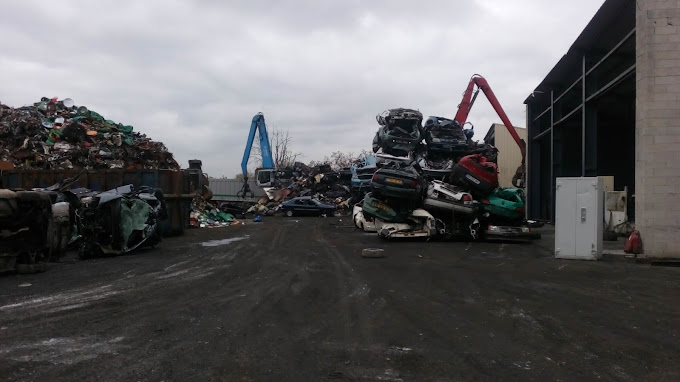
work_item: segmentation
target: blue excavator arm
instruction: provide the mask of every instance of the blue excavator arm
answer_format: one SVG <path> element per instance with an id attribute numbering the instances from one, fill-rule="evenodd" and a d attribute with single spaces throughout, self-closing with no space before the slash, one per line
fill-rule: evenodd
<path id="1" fill-rule="evenodd" d="M 274 165 L 273 161 L 271 148 L 264 117 L 262 113 L 259 113 L 253 117 L 246 146 L 241 164 L 242 172 L 245 184 L 248 180 L 247 166 L 255 136 L 255 132 L 258 131 L 262 161 L 262 168 L 269 169 L 274 169 Z"/>

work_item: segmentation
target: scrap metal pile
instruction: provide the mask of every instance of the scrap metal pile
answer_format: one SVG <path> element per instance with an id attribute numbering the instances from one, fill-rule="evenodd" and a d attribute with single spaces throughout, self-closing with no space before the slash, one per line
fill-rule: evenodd
<path id="1" fill-rule="evenodd" d="M 380 127 L 373 141 L 373 151 L 377 153 L 375 163 L 356 169 L 353 180 L 354 188 L 366 192 L 361 203 L 357 203 L 352 210 L 356 227 L 375 232 L 384 238 L 401 237 L 462 236 L 475 240 L 486 236 L 519 237 L 531 238 L 530 231 L 524 221 L 524 194 L 521 188 L 498 188 L 497 149 L 489 144 L 472 142 L 473 128 L 465 130 L 456 121 L 440 117 L 429 117 L 423 126 L 421 113 L 412 109 L 399 108 L 389 110 L 376 117 Z"/>
<path id="2" fill-rule="evenodd" d="M 269 191 L 269 196 L 261 198 L 256 205 L 250 207 L 246 212 L 264 215 L 272 215 L 281 210 L 285 201 L 300 197 L 310 197 L 325 204 L 336 206 L 336 214 L 341 214 L 349 210 L 353 197 L 351 186 L 352 173 L 349 167 L 335 172 L 328 163 L 311 167 L 301 162 L 295 162 L 293 166 L 277 171 L 277 187 Z M 234 205 L 226 205 L 225 210 L 233 211 Z"/>
<path id="3" fill-rule="evenodd" d="M 489 144 L 472 141 L 474 127 L 465 129 L 455 120 L 434 116 L 429 117 L 423 125 L 423 114 L 415 109 L 400 108 L 388 110 L 375 118 L 380 126 L 373 141 L 373 154 L 352 166 L 334 172 L 329 164 L 311 167 L 298 162 L 290 168 L 276 170 L 274 188 L 268 189 L 268 197 L 264 197 L 247 212 L 264 215 L 283 211 L 290 216 L 310 210 L 321 215 L 333 211 L 338 215 L 351 209 L 355 224 L 364 230 L 377 232 L 384 237 L 430 237 L 439 235 L 475 239 L 493 235 L 509 237 L 531 237 L 530 232 L 524 221 L 524 194 L 522 188 L 498 188 L 497 148 Z M 223 210 L 234 211 L 234 206 L 226 206 Z"/>
<path id="4" fill-rule="evenodd" d="M 179 170 L 180 167 L 163 143 L 153 141 L 145 135 L 134 131 L 133 126 L 117 123 L 83 106 L 77 107 L 70 98 L 59 100 L 55 98 L 49 99 L 44 97 L 33 105 L 14 108 L 0 104 L 0 159 L 3 168 L 34 169 L 166 169 Z"/>
<path id="5" fill-rule="evenodd" d="M 202 228 L 209 227 L 222 227 L 234 224 L 241 224 L 232 214 L 219 210 L 216 206 L 208 201 L 206 201 L 204 195 L 196 192 L 191 204 L 191 208 L 189 224 L 192 227 L 198 227 Z"/>

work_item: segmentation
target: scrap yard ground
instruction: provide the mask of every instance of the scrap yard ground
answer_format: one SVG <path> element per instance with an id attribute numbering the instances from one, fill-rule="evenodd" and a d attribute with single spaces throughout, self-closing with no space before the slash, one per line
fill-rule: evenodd
<path id="1" fill-rule="evenodd" d="M 618 259 L 597 262 L 561 261 L 551 257 L 550 236 L 535 244 L 439 242 L 386 242 L 354 229 L 349 218 L 294 218 L 272 217 L 259 224 L 187 231 L 185 235 L 164 240 L 158 248 L 118 257 L 55 264 L 44 274 L 0 276 L 0 378 L 5 381 L 327 381 L 435 381 L 464 380 L 607 381 L 680 381 L 680 306 L 678 302 L 680 268 L 651 266 Z M 361 258 L 363 248 L 385 248 L 385 259 Z"/>

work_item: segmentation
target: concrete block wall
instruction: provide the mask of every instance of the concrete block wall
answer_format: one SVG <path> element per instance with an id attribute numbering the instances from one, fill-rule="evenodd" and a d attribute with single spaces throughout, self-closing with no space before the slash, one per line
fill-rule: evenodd
<path id="1" fill-rule="evenodd" d="M 637 0 L 636 25 L 636 194 L 635 202 L 636 226 L 642 236 L 644 256 L 651 258 L 669 258 L 680 259 L 680 0 Z"/>

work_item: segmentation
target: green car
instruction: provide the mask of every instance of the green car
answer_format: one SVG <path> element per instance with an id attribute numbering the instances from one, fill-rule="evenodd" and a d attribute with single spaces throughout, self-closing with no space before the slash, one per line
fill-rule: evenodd
<path id="1" fill-rule="evenodd" d="M 405 209 L 396 209 L 388 205 L 384 202 L 373 197 L 372 193 L 367 193 L 364 197 L 362 208 L 364 216 L 369 216 L 381 219 L 385 222 L 401 222 L 405 221 L 411 212 L 411 210 Z"/>
<path id="2" fill-rule="evenodd" d="M 491 193 L 487 199 L 481 200 L 481 205 L 483 209 L 491 215 L 512 221 L 523 221 L 525 212 L 524 191 L 521 189 L 508 187 L 506 188 L 497 188 Z"/>

